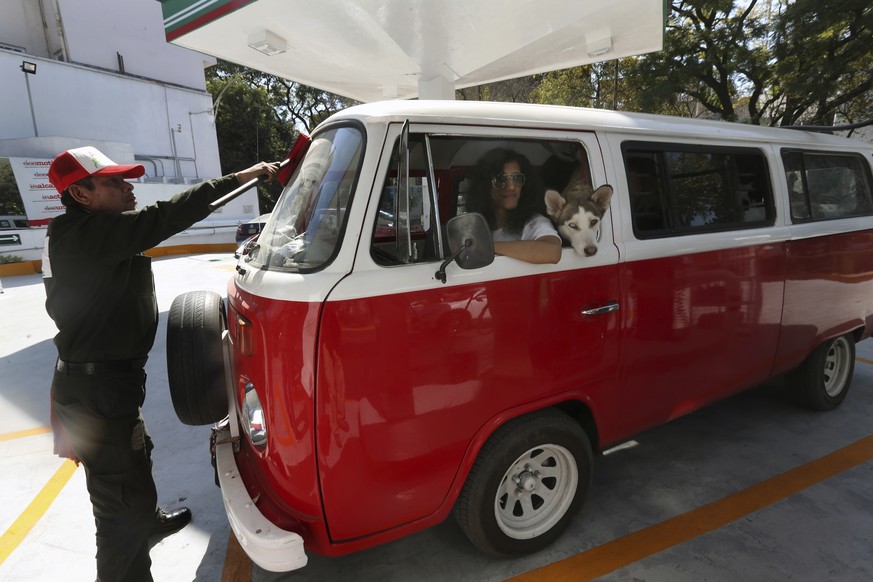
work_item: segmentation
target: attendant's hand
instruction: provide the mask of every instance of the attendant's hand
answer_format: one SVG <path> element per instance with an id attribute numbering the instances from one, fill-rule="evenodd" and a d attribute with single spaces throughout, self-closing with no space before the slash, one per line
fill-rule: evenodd
<path id="1" fill-rule="evenodd" d="M 280 165 L 276 162 L 261 162 L 251 167 L 234 174 L 241 186 L 253 179 L 262 179 L 266 181 L 274 181 Z"/>

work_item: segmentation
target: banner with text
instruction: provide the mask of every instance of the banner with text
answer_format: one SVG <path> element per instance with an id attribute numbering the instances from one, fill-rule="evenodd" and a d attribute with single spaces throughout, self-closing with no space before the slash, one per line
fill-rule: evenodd
<path id="1" fill-rule="evenodd" d="M 60 200 L 60 195 L 48 179 L 48 171 L 52 160 L 33 158 L 15 158 L 9 157 L 9 161 L 20 193 L 28 221 L 31 227 L 46 226 L 51 219 L 63 213 L 65 209 Z"/>

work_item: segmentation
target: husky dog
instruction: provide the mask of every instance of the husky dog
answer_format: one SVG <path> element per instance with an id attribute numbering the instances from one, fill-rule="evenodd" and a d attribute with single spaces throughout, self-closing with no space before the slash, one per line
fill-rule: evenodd
<path id="1" fill-rule="evenodd" d="M 603 185 L 594 190 L 583 181 L 581 169 L 577 168 L 573 173 L 569 182 L 561 195 L 555 190 L 546 190 L 545 201 L 548 215 L 552 220 L 561 236 L 568 241 L 579 256 L 593 256 L 597 251 L 597 244 L 600 234 L 600 223 L 609 205 L 613 192 L 612 186 Z"/>

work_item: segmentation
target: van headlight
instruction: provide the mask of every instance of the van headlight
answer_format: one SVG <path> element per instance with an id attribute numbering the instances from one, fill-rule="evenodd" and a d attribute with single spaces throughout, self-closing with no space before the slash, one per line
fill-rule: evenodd
<path id="1" fill-rule="evenodd" d="M 252 383 L 246 383 L 245 388 L 244 405 L 243 410 L 251 442 L 257 446 L 265 446 L 267 438 L 267 430 L 263 408 L 260 402 L 257 391 Z"/>

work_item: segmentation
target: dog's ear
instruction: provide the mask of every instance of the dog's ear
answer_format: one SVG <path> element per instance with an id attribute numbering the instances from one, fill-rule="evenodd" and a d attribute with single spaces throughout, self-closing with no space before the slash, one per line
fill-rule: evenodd
<path id="1" fill-rule="evenodd" d="M 613 192 L 611 185 L 602 185 L 593 192 L 591 196 L 591 200 L 601 212 L 605 212 L 608 209 Z"/>
<path id="2" fill-rule="evenodd" d="M 555 190 L 550 189 L 545 191 L 545 202 L 548 215 L 557 221 L 566 202 L 564 198 Z"/>

